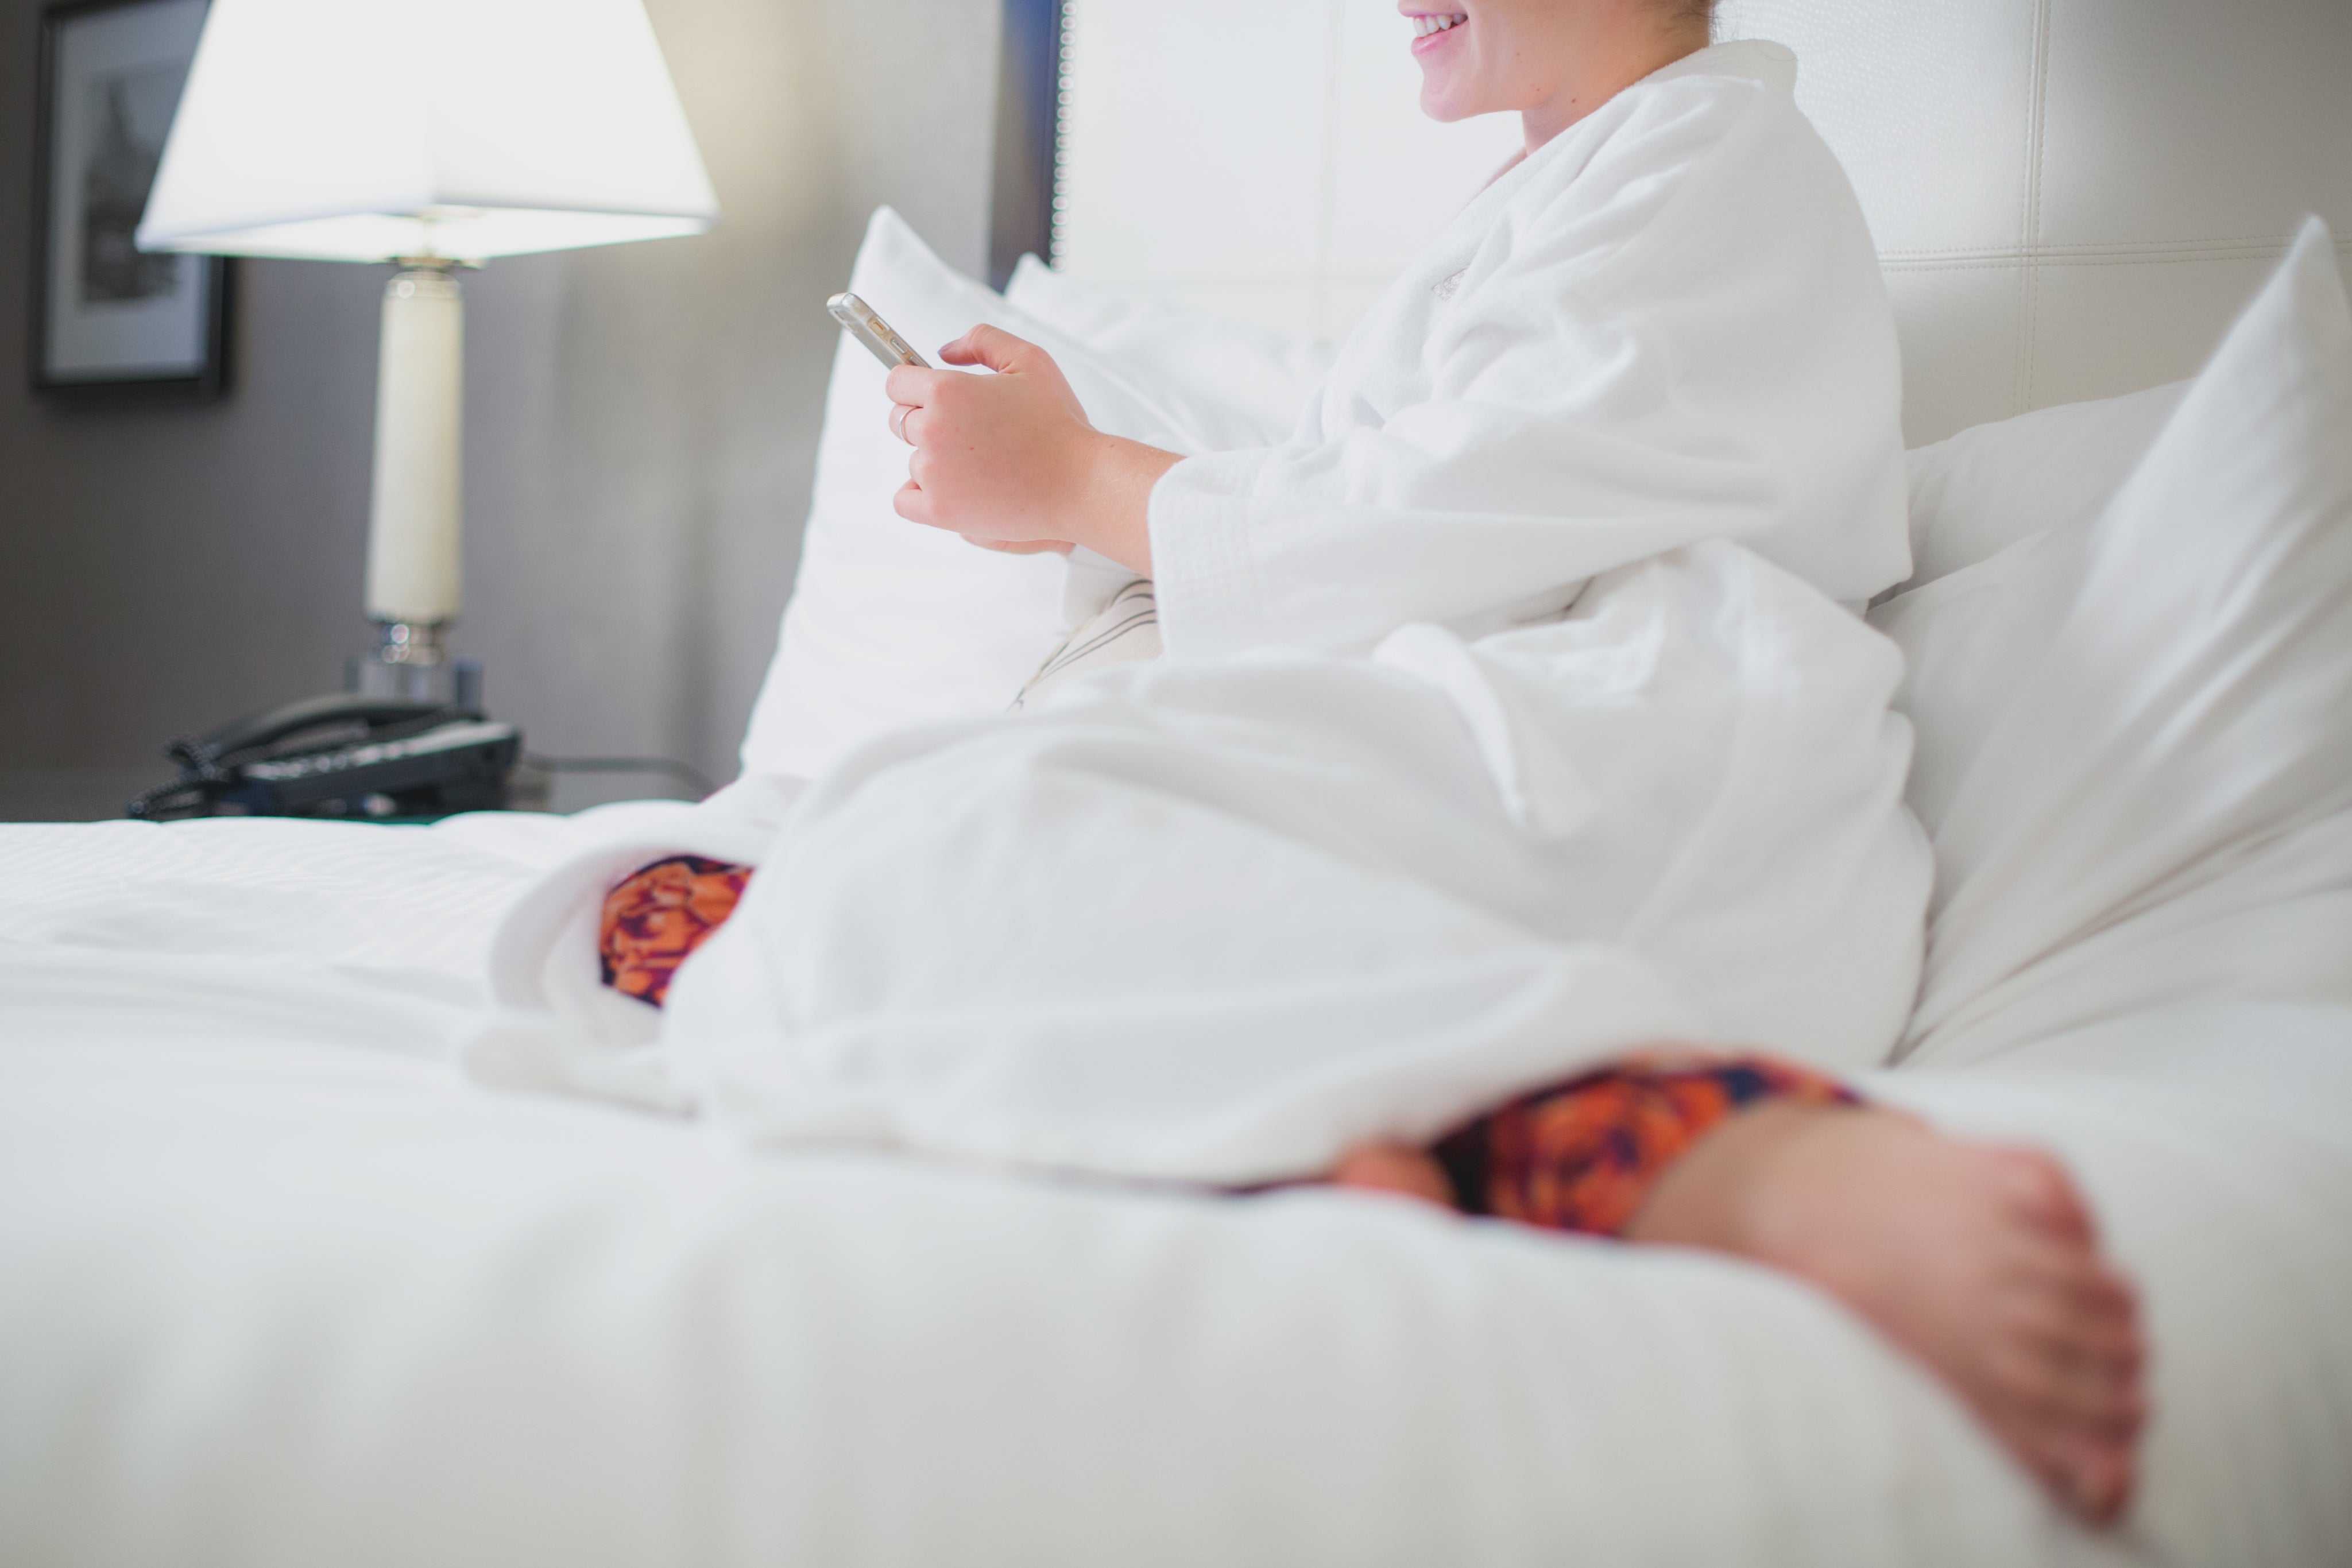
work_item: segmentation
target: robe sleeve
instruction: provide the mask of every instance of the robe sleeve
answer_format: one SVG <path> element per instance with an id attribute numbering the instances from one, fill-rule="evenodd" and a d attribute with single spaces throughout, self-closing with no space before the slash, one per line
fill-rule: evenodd
<path id="1" fill-rule="evenodd" d="M 1737 183 L 1757 177 L 1760 92 L 1717 82 L 1708 90 L 1654 94 L 1577 167 L 1524 189 L 1498 212 L 1454 299 L 1439 309 L 1424 340 L 1393 345 L 1395 356 L 1428 356 L 1423 367 L 1370 360 L 1353 382 L 1327 383 L 1319 413 L 1283 447 L 1190 458 L 1167 473 L 1150 496 L 1150 526 L 1161 627 L 1170 653 L 1190 658 L 1269 645 L 1357 653 L 1407 622 L 1433 622 L 1475 635 L 1566 604 L 1591 575 L 1706 538 L 1754 539 L 1787 515 L 1786 466 L 1739 410 L 1777 395 L 1769 359 L 1794 328 L 1763 321 L 1761 355 L 1743 319 L 1812 309 L 1824 286 L 1797 275 L 1803 247 L 1760 246 L 1761 260 L 1738 255 Z M 1413 400 L 1378 409 L 1383 382 L 1414 387 Z"/>

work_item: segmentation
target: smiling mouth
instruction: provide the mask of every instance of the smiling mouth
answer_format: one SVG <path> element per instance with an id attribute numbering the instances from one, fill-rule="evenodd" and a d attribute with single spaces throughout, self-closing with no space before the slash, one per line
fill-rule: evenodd
<path id="1" fill-rule="evenodd" d="M 1466 14 L 1447 14 L 1438 15 L 1425 14 L 1411 16 L 1414 27 L 1416 40 L 1428 37 L 1466 23 L 1468 19 Z"/>

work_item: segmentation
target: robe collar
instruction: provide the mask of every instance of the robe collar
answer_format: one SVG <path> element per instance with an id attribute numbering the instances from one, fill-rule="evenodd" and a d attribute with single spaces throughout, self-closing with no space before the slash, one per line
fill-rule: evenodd
<path id="1" fill-rule="evenodd" d="M 1599 110 L 1498 173 L 1458 212 L 1445 232 L 1445 238 L 1423 255 L 1454 275 L 1441 280 L 1452 284 L 1458 279 L 1461 267 L 1455 241 L 1483 234 L 1498 213 L 1516 198 L 1538 167 L 1559 158 L 1589 158 L 1594 144 L 1591 129 L 1598 122 L 1602 110 Z M 1715 44 L 1673 62 L 1622 90 L 1630 93 L 1647 84 L 1690 77 L 1729 77 L 1756 80 L 1783 96 L 1791 95 L 1797 72 L 1796 56 L 1786 46 L 1764 40 L 1736 40 Z M 1429 287 L 1439 278 L 1425 267 L 1415 271 L 1416 287 Z M 1450 300 L 1451 289 L 1440 296 Z"/>
<path id="2" fill-rule="evenodd" d="M 1785 97 L 1792 94 L 1797 73 L 1797 57 L 1785 45 L 1763 40 L 1737 40 L 1711 45 L 1671 63 L 1621 90 L 1631 93 L 1646 85 L 1685 78 L 1725 77 L 1755 80 Z M 1464 211 L 1465 218 L 1473 208 L 1486 213 L 1508 199 L 1524 182 L 1529 169 L 1557 151 L 1564 156 L 1567 146 L 1582 146 L 1590 152 L 1590 137 L 1579 138 L 1579 132 L 1594 122 L 1607 107 L 1604 103 L 1583 120 L 1566 129 L 1547 144 L 1500 172 Z"/>

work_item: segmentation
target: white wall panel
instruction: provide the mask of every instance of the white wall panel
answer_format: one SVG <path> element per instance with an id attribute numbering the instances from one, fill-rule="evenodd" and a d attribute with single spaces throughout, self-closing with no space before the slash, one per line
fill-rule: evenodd
<path id="1" fill-rule="evenodd" d="M 1067 202 L 1059 262 L 1072 276 L 1101 281 L 1260 281 L 1312 274 L 1319 258 L 1328 169 L 1325 152 L 1331 28 L 1325 0 L 1279 0 L 1214 19 L 1201 8 L 1140 0 L 1076 0 L 1071 8 L 1062 187 Z"/>
<path id="2" fill-rule="evenodd" d="M 1063 183 L 1066 208 L 1057 265 L 1071 277 L 1099 285 L 1171 285 L 1236 319 L 1341 336 L 1384 284 L 1478 187 L 1519 141 L 1515 116 L 1440 127 L 1420 114 L 1410 27 L 1391 7 L 1361 0 L 1276 0 L 1250 8 L 1245 29 L 1217 25 L 1199 9 L 1154 0 L 1072 0 Z"/>
<path id="3" fill-rule="evenodd" d="M 2038 267 L 2032 273 L 2034 350 L 2024 403 L 2036 408 L 2115 395 L 2192 376 L 2201 368 L 2244 302 L 2252 297 L 2277 263 L 2276 250 L 2268 247 L 2233 258 L 2104 260 Z"/>
<path id="4" fill-rule="evenodd" d="M 1994 416 L 1984 411 L 2009 408 L 2016 402 L 2021 367 L 2025 364 L 2021 273 L 2012 266 L 1987 267 L 1973 259 L 1888 266 L 1884 275 L 1902 335 L 1905 367 L 1905 425 L 1906 440 L 1915 445 Z"/>
<path id="5" fill-rule="evenodd" d="M 2352 0 L 1985 0 L 1923 6 L 1869 0 L 1728 0 L 1719 17 L 1727 33 L 1786 41 L 1801 57 L 1798 99 L 1849 168 L 1886 267 L 1906 349 L 1906 434 L 1916 444 L 2030 408 L 2128 391 L 2193 373 L 2287 241 L 2302 213 L 2316 209 L 2352 242 Z"/>
<path id="6" fill-rule="evenodd" d="M 1790 46 L 1800 59 L 1796 94 L 1800 106 L 1845 162 L 1861 192 L 1875 241 L 1883 253 L 1926 256 L 2016 243 L 2025 216 L 2034 104 L 2035 0 L 1981 0 L 1927 5 L 1873 0 L 1727 0 L 1718 9 L 1718 37 L 1769 39 Z"/>
<path id="7" fill-rule="evenodd" d="M 2305 210 L 2321 210 L 2342 238 L 2352 237 L 2352 0 L 2067 0 L 2053 6 L 2038 242 L 2054 246 L 2140 242 L 2168 247 L 2202 240 L 2284 242 Z"/>

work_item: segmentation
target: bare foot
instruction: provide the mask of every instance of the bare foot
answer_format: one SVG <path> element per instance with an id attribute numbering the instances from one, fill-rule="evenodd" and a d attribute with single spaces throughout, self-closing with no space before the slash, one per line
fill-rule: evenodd
<path id="1" fill-rule="evenodd" d="M 1949 1139 L 1901 1112 L 1777 1103 L 1740 1114 L 1707 1136 L 1665 1173 L 1628 1228 L 1629 1239 L 1724 1249 L 1791 1271 L 1829 1291 L 1928 1366 L 1964 1398 L 2014 1456 L 2088 1521 L 2109 1523 L 2127 1503 L 2136 1481 L 2136 1445 L 2147 1411 L 2140 1385 L 2144 1358 L 2134 1291 L 2101 1257 L 2089 1213 L 2061 1164 L 2044 1152 Z"/>
<path id="2" fill-rule="evenodd" d="M 2087 1521 L 2105 1524 L 2120 1513 L 2136 1484 L 2136 1444 L 2146 1416 L 2136 1298 L 2129 1285 L 2101 1259 L 2088 1212 L 2060 1163 L 2042 1151 L 1970 1144 L 1946 1137 L 1902 1113 L 1779 1102 L 1738 1115 L 1701 1141 L 1664 1176 L 1628 1228 L 1629 1240 L 1724 1249 L 1795 1273 L 1836 1296 L 1955 1388 L 2018 1459 Z M 1330 1175 L 1334 1184 L 1453 1206 L 1441 1166 L 1425 1150 L 1381 1143 L 1350 1149 Z"/>

